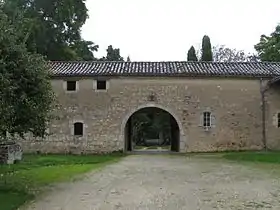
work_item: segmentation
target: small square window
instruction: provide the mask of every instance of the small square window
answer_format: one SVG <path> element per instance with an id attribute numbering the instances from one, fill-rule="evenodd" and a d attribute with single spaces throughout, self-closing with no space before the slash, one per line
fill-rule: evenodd
<path id="1" fill-rule="evenodd" d="M 206 127 L 211 127 L 211 113 L 209 112 L 204 112 L 203 115 L 203 126 Z"/>
<path id="2" fill-rule="evenodd" d="M 67 91 L 76 91 L 76 81 L 67 81 Z"/>
<path id="3" fill-rule="evenodd" d="M 107 88 L 107 84 L 106 80 L 98 80 L 96 81 L 97 85 L 97 90 L 106 90 Z"/>
<path id="4" fill-rule="evenodd" d="M 74 125 L 74 135 L 77 136 L 83 136 L 83 123 L 79 122 L 76 122 Z"/>

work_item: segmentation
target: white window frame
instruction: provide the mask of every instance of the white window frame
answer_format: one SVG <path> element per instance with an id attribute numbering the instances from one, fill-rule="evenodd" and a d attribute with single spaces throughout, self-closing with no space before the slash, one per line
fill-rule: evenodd
<path id="1" fill-rule="evenodd" d="M 201 117 L 203 117 L 202 121 L 203 125 L 202 126 L 207 130 L 209 130 L 212 126 L 212 118 L 211 120 L 212 116 L 212 113 L 209 111 L 204 111 L 202 115 L 204 115 Z M 209 115 L 209 116 L 207 115 L 208 113 Z"/>
<path id="2" fill-rule="evenodd" d="M 272 117 L 272 123 L 273 127 L 278 128 L 280 129 L 280 127 L 278 127 L 278 122 L 280 118 L 277 116 L 280 115 L 280 110 L 276 110 L 278 111 L 275 111 Z"/>

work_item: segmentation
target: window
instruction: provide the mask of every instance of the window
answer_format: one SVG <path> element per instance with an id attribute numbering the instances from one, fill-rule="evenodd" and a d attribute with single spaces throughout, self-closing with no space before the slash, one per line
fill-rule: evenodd
<path id="1" fill-rule="evenodd" d="M 76 81 L 67 81 L 67 91 L 76 91 Z"/>
<path id="2" fill-rule="evenodd" d="M 280 113 L 278 113 L 277 116 L 277 127 L 280 128 Z"/>
<path id="3" fill-rule="evenodd" d="M 211 113 L 209 112 L 204 112 L 203 115 L 203 126 L 207 128 L 211 126 Z"/>
<path id="4" fill-rule="evenodd" d="M 83 123 L 79 122 L 76 122 L 74 125 L 74 135 L 77 136 L 83 136 Z"/>
<path id="5" fill-rule="evenodd" d="M 97 90 L 106 90 L 107 88 L 106 80 L 98 80 L 96 81 L 97 85 Z"/>

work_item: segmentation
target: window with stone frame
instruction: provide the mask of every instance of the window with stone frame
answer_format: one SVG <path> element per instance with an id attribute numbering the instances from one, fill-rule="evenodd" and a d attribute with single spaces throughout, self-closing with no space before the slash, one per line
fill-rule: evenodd
<path id="1" fill-rule="evenodd" d="M 66 87 L 67 91 L 76 91 L 77 89 L 77 82 L 75 81 L 67 81 Z"/>
<path id="2" fill-rule="evenodd" d="M 105 80 L 97 80 L 96 83 L 96 89 L 99 90 L 106 90 L 107 88 L 107 81 Z"/>
<path id="3" fill-rule="evenodd" d="M 207 128 L 211 127 L 211 112 L 203 112 L 203 125 L 206 129 Z"/>
<path id="4" fill-rule="evenodd" d="M 74 135 L 77 136 L 83 136 L 84 130 L 84 128 L 83 123 L 79 122 L 75 122 L 77 123 L 74 123 Z"/>

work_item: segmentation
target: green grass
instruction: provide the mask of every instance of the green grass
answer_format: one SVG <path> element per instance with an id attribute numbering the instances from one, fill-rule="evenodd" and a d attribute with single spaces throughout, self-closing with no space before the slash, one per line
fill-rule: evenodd
<path id="1" fill-rule="evenodd" d="M 280 164 L 280 152 L 229 152 L 231 153 L 226 153 L 221 156 L 224 158 L 230 160 L 242 161 L 251 162 L 270 163 L 276 164 Z"/>
<path id="2" fill-rule="evenodd" d="M 147 149 L 145 150 L 154 149 L 152 150 L 160 148 L 163 149 L 170 149 L 170 145 L 166 146 L 137 146 L 137 145 L 133 148 L 136 150 L 140 150 Z"/>
<path id="3" fill-rule="evenodd" d="M 138 150 L 148 148 L 145 146 L 140 146 L 136 145 L 135 147 L 134 145 L 134 149 Z"/>
<path id="4" fill-rule="evenodd" d="M 123 155 L 117 154 L 111 155 L 103 155 L 99 156 L 95 155 L 91 156 L 49 155 L 24 155 L 23 161 L 17 164 L 8 166 L 9 165 L 0 165 L 0 210 L 14 210 L 16 209 L 27 201 L 31 199 L 46 186 L 59 182 L 74 180 L 79 175 L 101 167 L 108 163 L 116 161 L 120 159 Z"/>
<path id="5" fill-rule="evenodd" d="M 28 200 L 32 199 L 34 196 L 25 192 L 26 191 L 15 191 L 5 190 L 1 190 L 0 193 L 0 202 L 1 200 L 0 206 L 1 210 L 14 210 L 18 208 L 18 207 L 22 205 Z"/>
<path id="6" fill-rule="evenodd" d="M 149 146 L 147 147 L 148 151 L 149 149 L 153 150 L 158 149 L 159 146 Z"/>
<path id="7" fill-rule="evenodd" d="M 171 149 L 171 145 L 167 145 L 165 146 L 160 147 L 163 149 Z"/>

